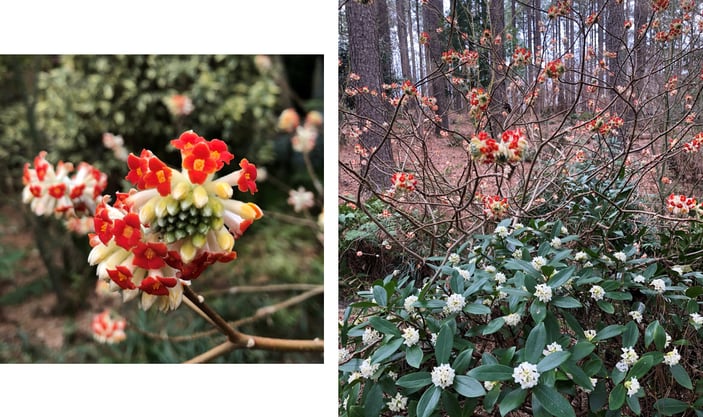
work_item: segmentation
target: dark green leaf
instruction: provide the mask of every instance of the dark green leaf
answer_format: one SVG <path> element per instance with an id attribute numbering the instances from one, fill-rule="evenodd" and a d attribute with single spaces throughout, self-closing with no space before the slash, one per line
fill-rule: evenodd
<path id="1" fill-rule="evenodd" d="M 482 384 L 476 379 L 470 376 L 464 375 L 457 375 L 454 380 L 453 388 L 461 395 L 468 398 L 473 398 L 483 396 L 486 392 Z"/>
<path id="2" fill-rule="evenodd" d="M 580 360 L 584 358 L 590 354 L 595 349 L 595 345 L 590 342 L 586 341 L 581 341 L 576 343 L 573 347 L 569 349 L 572 353 L 571 360 L 575 362 Z"/>
<path id="3" fill-rule="evenodd" d="M 672 375 L 678 384 L 688 389 L 693 389 L 692 382 L 685 369 L 681 365 L 677 364 L 669 367 L 670 371 L 671 371 Z"/>
<path id="4" fill-rule="evenodd" d="M 386 307 L 387 305 L 387 293 L 385 288 L 381 286 L 377 285 L 375 285 L 372 290 L 373 294 L 374 301 L 380 306 L 382 307 Z"/>
<path id="5" fill-rule="evenodd" d="M 451 367 L 455 370 L 456 374 L 464 374 L 470 365 L 472 360 L 473 348 L 467 348 L 458 354 Z"/>
<path id="6" fill-rule="evenodd" d="M 393 354 L 397 351 L 403 343 L 403 338 L 393 338 L 387 343 L 380 346 L 371 356 L 371 364 L 379 363 Z"/>
<path id="7" fill-rule="evenodd" d="M 405 388 L 412 389 L 416 389 L 424 387 L 432 383 L 431 377 L 431 373 L 423 371 L 424 372 L 419 372 L 407 374 L 401 377 L 396 381 L 396 385 Z"/>
<path id="8" fill-rule="evenodd" d="M 639 331 L 637 326 L 634 321 L 629 321 L 625 326 L 625 330 L 622 335 L 622 345 L 626 347 L 630 347 L 635 346 L 639 337 Z"/>
<path id="9" fill-rule="evenodd" d="M 528 391 L 520 388 L 517 388 L 512 391 L 508 392 L 499 403 L 499 409 L 501 416 L 504 416 L 511 411 L 515 410 L 523 404 L 527 395 Z"/>
<path id="10" fill-rule="evenodd" d="M 598 307 L 603 311 L 612 315 L 615 311 L 613 304 L 609 302 L 602 300 L 598 300 L 597 303 Z"/>
<path id="11" fill-rule="evenodd" d="M 628 406 L 636 415 L 640 415 L 641 413 L 641 408 L 638 397 L 634 395 L 632 396 L 627 396 L 626 399 Z"/>
<path id="12" fill-rule="evenodd" d="M 670 398 L 661 398 L 655 402 L 654 407 L 658 412 L 665 416 L 669 416 L 685 412 L 689 408 L 688 404 L 682 401 L 676 399 Z"/>
<path id="13" fill-rule="evenodd" d="M 689 287 L 685 292 L 685 295 L 690 298 L 695 298 L 703 294 L 703 287 L 701 286 L 691 286 L 693 287 Z"/>
<path id="14" fill-rule="evenodd" d="M 433 412 L 437 406 L 442 392 L 442 389 L 434 385 L 432 385 L 423 393 L 417 405 L 417 417 L 429 417 Z"/>
<path id="15" fill-rule="evenodd" d="M 623 406 L 625 402 L 626 393 L 626 389 L 623 384 L 618 384 L 611 392 L 609 398 L 609 410 L 619 410 Z"/>
<path id="16" fill-rule="evenodd" d="M 568 351 L 557 351 L 559 352 L 554 352 L 544 357 L 537 365 L 537 372 L 543 373 L 555 368 L 559 366 L 567 360 L 572 354 Z"/>
<path id="17" fill-rule="evenodd" d="M 423 351 L 418 345 L 414 345 L 406 349 L 406 361 L 411 367 L 415 368 L 419 368 L 423 358 Z"/>
<path id="18" fill-rule="evenodd" d="M 625 329 L 625 327 L 621 325 L 610 325 L 597 332 L 596 337 L 595 335 L 594 341 L 599 341 L 614 337 L 620 335 Z"/>
<path id="19" fill-rule="evenodd" d="M 446 390 L 442 391 L 441 398 L 444 410 L 449 417 L 462 417 L 463 413 L 462 408 L 458 400 L 457 395 Z"/>
<path id="20" fill-rule="evenodd" d="M 503 317 L 499 317 L 490 321 L 483 330 L 482 334 L 485 335 L 493 334 L 502 328 L 505 322 L 504 321 Z"/>
<path id="21" fill-rule="evenodd" d="M 363 400 L 364 408 L 364 417 L 375 417 L 379 415 L 381 411 L 385 406 L 382 387 L 378 384 L 374 384 L 370 386 L 367 385 L 364 389 L 364 396 Z"/>
<path id="22" fill-rule="evenodd" d="M 561 270 L 555 274 L 548 280 L 547 284 L 554 289 L 558 288 L 569 280 L 573 274 L 576 268 L 573 265 L 568 267 Z"/>
<path id="23" fill-rule="evenodd" d="M 491 364 L 489 365 L 482 365 L 475 368 L 468 372 L 468 375 L 473 377 L 481 381 L 498 381 L 511 380 L 512 378 L 513 368 L 505 365 L 495 364 Z"/>
<path id="24" fill-rule="evenodd" d="M 546 344 L 546 331 L 544 323 L 538 323 L 530 332 L 525 343 L 525 360 L 530 363 L 536 364 L 541 356 Z"/>
<path id="25" fill-rule="evenodd" d="M 614 291 L 612 292 L 606 292 L 606 297 L 607 297 L 613 300 L 632 300 L 632 295 L 630 292 L 626 292 Z"/>
<path id="26" fill-rule="evenodd" d="M 536 323 L 541 323 L 545 319 L 547 311 L 546 305 L 542 301 L 535 300 L 530 306 L 529 310 L 531 315 L 533 319 Z"/>
<path id="27" fill-rule="evenodd" d="M 553 305 L 557 307 L 570 309 L 573 308 L 579 308 L 583 306 L 579 301 L 572 297 L 566 296 L 554 296 L 550 302 Z"/>
<path id="28" fill-rule="evenodd" d="M 464 311 L 471 314 L 482 315 L 490 314 L 491 313 L 491 309 L 487 306 L 483 304 L 479 303 L 469 303 L 464 309 Z"/>
<path id="29" fill-rule="evenodd" d="M 436 342 L 435 347 L 435 356 L 438 364 L 444 364 L 449 362 L 449 358 L 453 347 L 453 329 L 446 323 L 441 326 Z"/>
<path id="30" fill-rule="evenodd" d="M 655 365 L 654 358 L 651 356 L 643 356 L 635 362 L 629 370 L 627 375 L 630 378 L 634 377 L 639 379 L 643 376 Z"/>
<path id="31" fill-rule="evenodd" d="M 399 337 L 401 336 L 401 331 L 397 328 L 395 324 L 385 319 L 380 317 L 374 316 L 369 319 L 370 325 L 377 330 L 382 333 L 391 335 Z"/>
<path id="32" fill-rule="evenodd" d="M 575 417 L 575 412 L 573 408 L 563 395 L 562 395 L 553 388 L 540 384 L 533 388 L 533 394 L 545 409 L 554 416 L 565 417 Z"/>

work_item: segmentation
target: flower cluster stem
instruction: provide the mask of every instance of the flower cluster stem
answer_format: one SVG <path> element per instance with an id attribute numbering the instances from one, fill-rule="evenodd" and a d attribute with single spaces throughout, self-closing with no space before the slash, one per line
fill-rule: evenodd
<path id="1" fill-rule="evenodd" d="M 228 341 L 220 345 L 201 355 L 197 356 L 185 363 L 198 363 L 203 362 L 223 354 L 231 350 L 239 348 L 244 348 L 280 351 L 299 351 L 322 352 L 324 347 L 323 339 L 306 340 L 284 339 L 255 336 L 249 335 L 238 331 L 228 324 L 216 311 L 211 308 L 188 286 L 183 286 L 183 292 L 186 298 L 209 318 L 215 326 L 227 336 Z"/>

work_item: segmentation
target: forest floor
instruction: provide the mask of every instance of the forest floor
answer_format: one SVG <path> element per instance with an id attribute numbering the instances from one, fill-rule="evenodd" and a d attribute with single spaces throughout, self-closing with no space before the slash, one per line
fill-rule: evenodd
<path id="1" fill-rule="evenodd" d="M 25 362 L 33 358 L 29 352 L 35 349 L 53 351 L 58 351 L 64 347 L 67 334 L 79 334 L 81 339 L 88 340 L 92 337 L 90 327 L 93 314 L 98 313 L 98 305 L 82 310 L 74 316 L 58 315 L 54 312 L 57 302 L 56 294 L 51 291 L 46 269 L 40 258 L 33 236 L 29 228 L 24 227 L 23 207 L 15 200 L 8 200 L 0 206 L 0 362 Z"/>

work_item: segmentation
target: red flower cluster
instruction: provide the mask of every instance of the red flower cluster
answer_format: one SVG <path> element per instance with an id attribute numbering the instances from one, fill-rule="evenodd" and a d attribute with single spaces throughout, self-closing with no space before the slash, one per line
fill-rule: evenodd
<path id="1" fill-rule="evenodd" d="M 483 211 L 484 215 L 489 219 L 500 219 L 504 218 L 509 208 L 507 198 L 501 197 L 498 194 L 493 196 L 479 196 L 484 206 Z"/>
<path id="2" fill-rule="evenodd" d="M 481 87 L 475 87 L 470 90 L 467 97 L 469 101 L 470 107 L 470 115 L 476 119 L 480 118 L 481 116 L 487 109 L 491 99 L 489 94 Z"/>
<path id="3" fill-rule="evenodd" d="M 695 209 L 697 205 L 696 199 L 692 197 L 687 197 L 682 194 L 672 194 L 667 198 L 667 210 L 671 213 L 675 215 L 687 215 L 689 211 Z"/>
<path id="4" fill-rule="evenodd" d="M 403 93 L 409 96 L 416 96 L 417 94 L 417 90 L 416 88 L 410 80 L 405 80 L 402 85 L 402 87 Z"/>
<path id="5" fill-rule="evenodd" d="M 487 164 L 495 162 L 501 163 L 508 162 L 518 162 L 524 158 L 524 154 L 528 144 L 526 139 L 525 132 L 521 129 L 514 129 L 503 132 L 500 143 L 488 135 L 485 131 L 481 131 L 472 137 L 467 149 L 470 153 L 473 160 Z"/>
<path id="6" fill-rule="evenodd" d="M 77 217 L 89 216 L 97 203 L 98 198 L 107 184 L 107 176 L 96 168 L 85 162 L 81 162 L 73 175 L 74 167 L 71 163 L 58 162 L 56 168 L 45 159 L 47 152 L 42 150 L 34 159 L 33 168 L 30 168 L 30 163 L 25 164 L 23 172 L 23 202 L 30 205 L 33 212 L 39 216 L 53 214 L 58 217 L 63 217 L 67 220 Z"/>
<path id="7" fill-rule="evenodd" d="M 522 47 L 517 47 L 513 53 L 512 58 L 515 65 L 525 65 L 529 63 L 531 58 L 531 53 L 526 48 Z"/>
<path id="8" fill-rule="evenodd" d="M 700 148 L 703 143 L 703 132 L 699 132 L 701 133 L 696 134 L 691 142 L 684 144 L 683 149 L 685 153 L 692 153 L 697 152 L 701 149 Z"/>
<path id="9" fill-rule="evenodd" d="M 587 129 L 592 132 L 597 132 L 603 135 L 608 135 L 612 131 L 619 128 L 624 124 L 624 120 L 617 116 L 613 116 L 607 119 L 603 116 L 599 116 L 586 124 Z"/>
<path id="10" fill-rule="evenodd" d="M 412 173 L 396 172 L 391 177 L 391 181 L 393 186 L 395 190 L 401 189 L 410 192 L 414 191 L 416 189 L 417 181 Z"/>
<path id="11" fill-rule="evenodd" d="M 660 12 L 668 8 L 670 1 L 671 0 L 652 0 L 652 10 L 655 12 Z"/>
<path id="12" fill-rule="evenodd" d="M 565 72 L 565 67 L 560 58 L 550 62 L 546 64 L 545 71 L 546 76 L 551 78 L 556 79 Z"/>

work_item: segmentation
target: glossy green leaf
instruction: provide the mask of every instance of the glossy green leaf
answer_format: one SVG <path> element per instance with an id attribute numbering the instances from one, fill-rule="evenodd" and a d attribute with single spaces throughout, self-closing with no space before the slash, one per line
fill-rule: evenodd
<path id="1" fill-rule="evenodd" d="M 505 323 L 504 319 L 501 316 L 490 321 L 483 330 L 482 334 L 485 335 L 489 335 L 494 333 L 498 331 L 502 328 Z"/>
<path id="2" fill-rule="evenodd" d="M 625 325 L 625 329 L 622 335 L 622 345 L 626 347 L 630 347 L 635 346 L 639 337 L 639 331 L 637 325 L 634 321 L 630 321 Z"/>
<path id="3" fill-rule="evenodd" d="M 399 337 L 401 336 L 401 331 L 397 328 L 395 324 L 385 319 L 380 317 L 374 316 L 369 319 L 369 324 L 378 331 L 382 333 L 391 335 Z"/>
<path id="4" fill-rule="evenodd" d="M 441 326 L 435 345 L 435 357 L 438 364 L 448 363 L 452 348 L 453 348 L 453 329 L 446 323 Z"/>
<path id="5" fill-rule="evenodd" d="M 685 412 L 689 408 L 688 404 L 680 400 L 671 398 L 661 398 L 655 402 L 654 407 L 659 413 L 665 416 L 669 416 Z"/>
<path id="6" fill-rule="evenodd" d="M 473 348 L 468 348 L 459 353 L 452 364 L 452 368 L 455 370 L 456 374 L 464 374 L 470 365 L 473 359 L 472 355 L 473 353 Z"/>
<path id="7" fill-rule="evenodd" d="M 554 296 L 550 302 L 553 305 L 557 307 L 569 309 L 578 308 L 582 307 L 582 304 L 576 299 L 572 297 L 566 296 Z"/>
<path id="8" fill-rule="evenodd" d="M 575 411 L 567 399 L 553 388 L 540 384 L 533 388 L 533 394 L 547 411 L 554 416 L 563 417 L 575 417 Z"/>
<path id="9" fill-rule="evenodd" d="M 619 384 L 610 392 L 608 404 L 610 410 L 618 410 L 624 405 L 626 396 L 626 389 L 623 384 Z"/>
<path id="10" fill-rule="evenodd" d="M 408 365 L 414 368 L 418 368 L 422 362 L 423 356 L 423 351 L 418 345 L 414 345 L 406 349 L 406 361 Z"/>
<path id="11" fill-rule="evenodd" d="M 434 385 L 432 385 L 423 393 L 418 402 L 417 407 L 417 417 L 429 417 L 437 407 L 442 391 L 442 389 Z"/>
<path id="12" fill-rule="evenodd" d="M 457 375 L 455 377 L 453 387 L 456 392 L 465 397 L 469 398 L 473 398 L 482 396 L 486 394 L 486 392 L 483 386 L 477 379 L 467 375 Z"/>
<path id="13" fill-rule="evenodd" d="M 499 364 L 491 364 L 489 365 L 482 365 L 475 368 L 468 372 L 468 375 L 473 377 L 481 381 L 497 381 L 512 380 L 513 367 Z"/>
<path id="14" fill-rule="evenodd" d="M 586 357 L 594 351 L 595 345 L 590 342 L 586 341 L 581 341 L 572 346 L 569 350 L 572 352 L 571 361 L 578 361 Z"/>
<path id="15" fill-rule="evenodd" d="M 536 364 L 541 356 L 546 344 L 546 331 L 544 323 L 538 323 L 530 332 L 525 343 L 525 360 L 530 363 Z"/>
<path id="16" fill-rule="evenodd" d="M 543 373 L 558 367 L 568 359 L 572 354 L 568 351 L 559 351 L 550 354 L 546 356 L 541 360 L 537 364 L 537 372 Z"/>
<path id="17" fill-rule="evenodd" d="M 693 385 L 691 380 L 685 369 L 681 365 L 677 364 L 669 367 L 670 372 L 679 385 L 688 389 L 693 389 Z"/>
<path id="18" fill-rule="evenodd" d="M 625 329 L 625 327 L 621 325 L 609 325 L 597 332 L 595 338 L 594 336 L 594 341 L 599 341 L 611 338 L 620 335 Z"/>
<path id="19" fill-rule="evenodd" d="M 521 406 L 524 402 L 526 398 L 528 391 L 520 388 L 517 388 L 512 391 L 508 392 L 499 403 L 499 411 L 502 416 L 506 416 L 505 415 Z"/>
<path id="20" fill-rule="evenodd" d="M 641 406 L 639 400 L 639 398 L 635 395 L 631 396 L 627 396 L 626 399 L 627 404 L 631 411 L 637 415 L 641 415 Z"/>
<path id="21" fill-rule="evenodd" d="M 609 314 L 613 314 L 615 311 L 615 309 L 612 303 L 602 300 L 598 300 L 597 303 L 598 307 L 603 311 Z"/>
<path id="22" fill-rule="evenodd" d="M 404 388 L 411 389 L 416 389 L 424 387 L 432 383 L 431 376 L 430 372 L 422 371 L 424 372 L 418 372 L 407 374 L 401 377 L 396 380 L 396 385 Z"/>
<path id="23" fill-rule="evenodd" d="M 398 350 L 403 343 L 403 338 L 395 338 L 386 343 L 381 345 L 371 356 L 371 364 L 379 363 L 385 359 L 386 359 L 398 351 Z"/>
<path id="24" fill-rule="evenodd" d="M 382 307 L 386 307 L 387 305 L 387 292 L 385 288 L 381 286 L 377 285 L 375 285 L 372 290 L 374 300 L 378 305 Z"/>
<path id="25" fill-rule="evenodd" d="M 541 323 L 545 319 L 547 312 L 547 308 L 545 304 L 541 301 L 535 300 L 530 306 L 529 311 L 531 316 L 536 323 Z"/>

